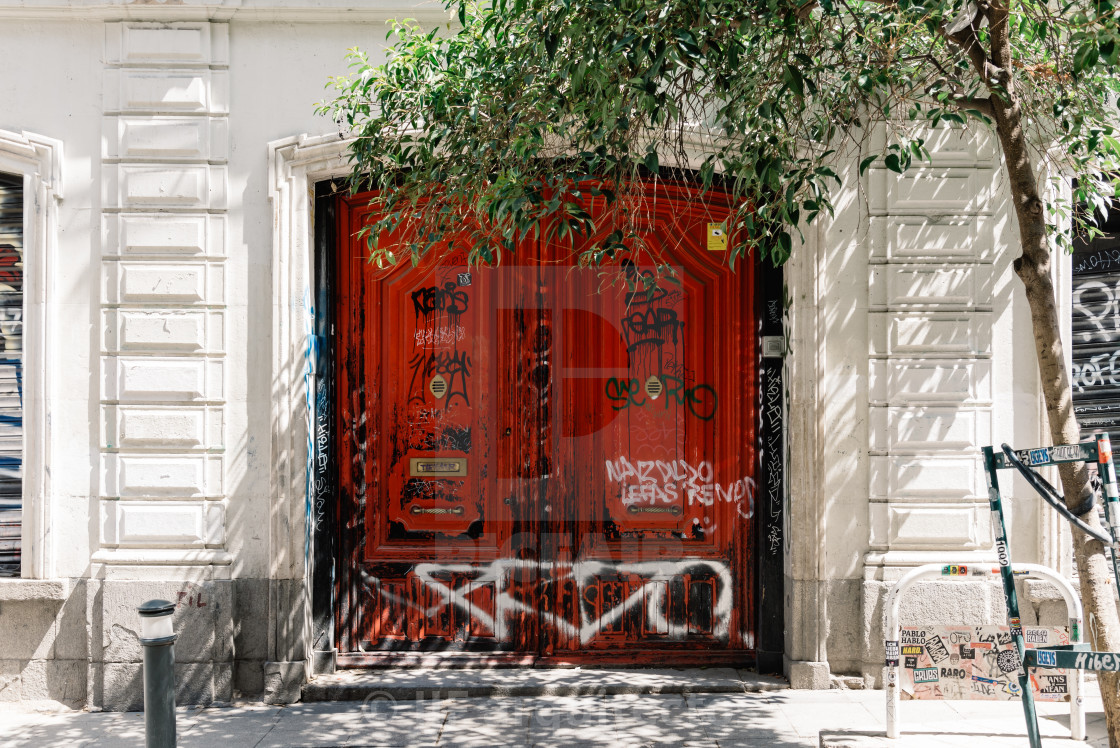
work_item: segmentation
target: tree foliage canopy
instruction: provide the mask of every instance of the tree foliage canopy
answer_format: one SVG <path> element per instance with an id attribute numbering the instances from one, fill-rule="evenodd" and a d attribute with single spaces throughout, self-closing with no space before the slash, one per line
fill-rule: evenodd
<path id="1" fill-rule="evenodd" d="M 1104 206 L 1113 192 L 1120 145 L 1115 124 L 1120 10 L 1107 0 L 873 0 L 495 0 L 489 3 L 449 1 L 452 28 L 425 30 L 412 22 L 393 23 L 387 62 L 373 65 L 362 51 L 350 50 L 351 74 L 332 80 L 335 98 L 319 107 L 356 138 L 354 182 L 379 190 L 380 221 L 368 233 L 372 259 L 384 264 L 402 259 L 375 240 L 382 231 L 409 224 L 417 240 L 409 247 L 414 262 L 439 242 L 466 234 L 471 261 L 493 263 L 544 220 L 559 239 L 592 234 L 606 238 L 583 250 L 582 262 L 599 263 L 642 251 L 634 226 L 632 186 L 643 175 L 667 176 L 686 168 L 708 189 L 717 183 L 741 205 L 730 226 L 740 254 L 755 246 L 779 263 L 791 252 L 792 234 L 831 207 L 829 192 L 840 181 L 828 165 L 832 154 L 855 143 L 862 146 L 861 173 L 877 158 L 896 173 L 929 156 L 921 136 L 929 126 L 987 126 L 1013 106 L 1032 160 L 1053 177 L 1077 178 L 1075 202 Z M 887 128 L 886 144 L 871 154 L 863 141 L 876 125 Z M 590 195 L 610 208 L 592 215 L 585 209 Z M 1062 208 L 1051 202 L 1050 222 L 1064 219 Z"/>

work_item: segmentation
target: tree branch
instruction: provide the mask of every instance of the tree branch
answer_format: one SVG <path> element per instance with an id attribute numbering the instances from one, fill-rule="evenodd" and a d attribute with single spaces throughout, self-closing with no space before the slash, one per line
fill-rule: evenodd
<path id="1" fill-rule="evenodd" d="M 1004 70 L 1009 70 L 1012 63 L 1012 59 L 1009 32 L 1009 6 L 1005 0 L 992 0 L 986 10 L 989 23 L 992 42 L 991 54 L 993 63 Z M 1007 81 L 1001 81 L 1006 85 Z"/>
<path id="2" fill-rule="evenodd" d="M 964 96 L 956 96 L 944 103 L 949 104 L 961 109 L 973 109 L 977 111 L 991 119 L 995 120 L 995 109 L 991 98 L 979 98 Z"/>
<path id="3" fill-rule="evenodd" d="M 989 60 L 976 32 L 975 21 L 961 30 L 951 34 L 944 30 L 945 36 L 963 50 L 969 58 L 975 71 L 982 79 L 989 89 L 992 89 L 994 81 L 1001 85 L 1005 84 L 1008 74 L 1007 70 L 994 64 Z"/>

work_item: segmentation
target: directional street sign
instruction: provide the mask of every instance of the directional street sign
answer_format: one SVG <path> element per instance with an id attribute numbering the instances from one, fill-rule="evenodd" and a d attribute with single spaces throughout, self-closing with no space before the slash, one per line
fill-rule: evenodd
<path id="1" fill-rule="evenodd" d="M 1027 668 L 1042 668 L 1073 669 L 1099 671 L 1120 671 L 1120 654 L 1108 652 L 1080 651 L 1065 649 L 1040 649 L 1026 651 L 1024 661 Z"/>

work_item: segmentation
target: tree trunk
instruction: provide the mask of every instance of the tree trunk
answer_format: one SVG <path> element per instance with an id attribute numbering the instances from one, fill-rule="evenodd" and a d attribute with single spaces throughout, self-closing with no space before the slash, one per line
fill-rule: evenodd
<path id="1" fill-rule="evenodd" d="M 1042 379 L 1044 400 L 1050 423 L 1051 437 L 1054 444 L 1066 444 L 1079 442 L 1079 430 L 1073 413 L 1072 392 L 1065 366 L 1053 286 L 1050 277 L 1048 263 L 1043 268 L 1019 259 L 1016 263 L 1016 272 L 1023 281 L 1031 313 L 1033 334 Z M 1085 617 L 1084 625 L 1096 651 L 1120 652 L 1120 623 L 1114 598 L 1113 577 L 1102 543 L 1075 529 L 1071 532 Z M 1101 672 L 1099 676 L 1099 684 L 1106 715 L 1110 748 L 1120 748 L 1120 672 Z M 1067 463 L 1058 468 L 1067 507 L 1077 506 L 1090 488 L 1088 470 L 1084 463 Z M 1093 527 L 1101 526 L 1094 509 L 1081 518 Z"/>
<path id="2" fill-rule="evenodd" d="M 1044 400 L 1054 445 L 1079 442 L 1079 427 L 1075 418 L 1070 381 L 1066 366 L 1051 270 L 1051 258 L 1044 210 L 1023 129 L 1020 101 L 1015 93 L 1009 72 L 1002 75 L 1004 92 L 993 92 L 992 100 L 997 134 L 1001 143 L 1020 232 L 1022 254 L 1014 263 L 1016 273 L 1023 282 L 1031 314 L 1032 327 Z M 1120 620 L 1114 598 L 1113 577 L 1102 543 L 1074 529 L 1072 535 L 1087 630 L 1095 651 L 1120 651 Z M 1120 673 L 1100 673 L 1099 683 L 1105 710 L 1111 748 L 1120 748 Z M 1091 490 L 1089 470 L 1085 463 L 1067 463 L 1058 467 L 1066 505 L 1072 508 L 1080 505 Z M 1101 527 L 1095 509 L 1082 518 L 1093 527 Z M 992 16 L 994 45 L 999 41 L 999 16 Z M 1002 66 L 999 51 L 994 49 L 993 60 L 1005 72 L 1011 66 Z"/>
<path id="3" fill-rule="evenodd" d="M 1022 121 L 1022 102 L 1016 91 L 1010 36 L 1012 32 L 1009 0 L 992 0 L 986 6 L 980 5 L 971 24 L 947 36 L 966 56 L 978 77 L 987 87 L 997 135 L 1000 142 L 1020 232 L 1022 254 L 1014 263 L 1016 274 L 1022 280 L 1031 313 L 1032 328 L 1042 388 L 1053 444 L 1067 444 L 1079 441 L 1079 428 L 1075 418 L 1070 381 L 1066 367 L 1051 271 L 1051 260 L 1043 200 L 1039 197 L 1037 180 Z M 1120 652 L 1120 619 L 1114 598 L 1113 579 L 1102 543 L 1074 529 L 1072 535 L 1087 632 L 1095 650 Z M 1120 748 L 1120 673 L 1100 673 L 1099 682 L 1108 727 L 1110 748 Z M 1065 463 L 1058 468 L 1066 506 L 1079 507 L 1091 490 L 1086 463 Z M 979 36 L 982 16 L 988 20 L 987 47 Z M 1095 510 L 1081 518 L 1093 527 L 1101 527 Z"/>

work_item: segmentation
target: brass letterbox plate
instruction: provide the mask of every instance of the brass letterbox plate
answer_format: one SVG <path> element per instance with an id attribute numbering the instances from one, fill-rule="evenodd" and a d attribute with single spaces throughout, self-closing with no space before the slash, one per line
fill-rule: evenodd
<path id="1" fill-rule="evenodd" d="M 465 477 L 467 473 L 467 458 L 410 458 L 410 477 Z"/>

